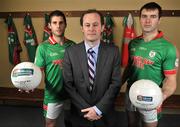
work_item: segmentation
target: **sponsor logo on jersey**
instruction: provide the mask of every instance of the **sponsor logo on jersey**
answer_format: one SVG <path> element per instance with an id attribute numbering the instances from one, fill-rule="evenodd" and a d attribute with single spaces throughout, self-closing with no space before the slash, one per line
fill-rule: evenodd
<path id="1" fill-rule="evenodd" d="M 151 58 L 155 57 L 156 53 L 155 51 L 151 51 L 150 50 L 149 55 Z"/>
<path id="2" fill-rule="evenodd" d="M 63 49 L 59 51 L 62 53 L 64 53 L 66 51 Z"/>
<path id="3" fill-rule="evenodd" d="M 29 42 L 33 47 L 35 44 L 35 42 L 33 38 L 30 39 L 28 39 L 24 41 L 28 44 Z"/>
<path id="4" fill-rule="evenodd" d="M 129 49 L 132 51 L 136 51 L 136 49 L 134 48 Z"/>
<path id="5" fill-rule="evenodd" d="M 60 60 L 54 60 L 53 63 L 55 65 L 59 65 L 62 70 L 62 67 L 63 59 L 58 59 Z"/>
<path id="6" fill-rule="evenodd" d="M 155 63 L 149 59 L 141 57 L 142 56 L 134 56 L 132 57 L 133 61 L 133 65 L 134 65 L 138 68 L 144 69 L 144 65 L 151 65 Z"/>
<path id="7" fill-rule="evenodd" d="M 50 53 L 50 57 L 56 56 L 60 54 L 57 53 Z"/>
<path id="8" fill-rule="evenodd" d="M 147 50 L 147 48 L 143 47 L 139 47 L 140 50 Z"/>

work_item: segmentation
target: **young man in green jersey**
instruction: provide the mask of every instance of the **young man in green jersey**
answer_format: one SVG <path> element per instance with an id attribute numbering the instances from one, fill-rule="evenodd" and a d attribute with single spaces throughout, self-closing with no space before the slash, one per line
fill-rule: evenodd
<path id="1" fill-rule="evenodd" d="M 157 84 L 162 88 L 163 97 L 163 101 L 173 94 L 176 88 L 176 77 L 178 62 L 177 50 L 175 46 L 163 37 L 163 32 L 159 31 L 158 27 L 160 23 L 161 12 L 161 8 L 156 2 L 151 2 L 144 5 L 140 10 L 140 18 L 139 18 L 142 29 L 142 35 L 136 38 L 130 42 L 129 47 L 129 62 L 127 67 L 123 75 L 122 81 L 123 85 L 127 80 L 126 101 L 126 108 L 128 119 L 128 127 L 139 127 L 141 123 L 143 127 L 157 127 L 158 123 L 159 114 L 161 110 L 161 105 L 157 109 L 149 110 L 144 110 L 138 109 L 132 105 L 129 99 L 128 93 L 131 86 L 135 81 L 142 79 L 148 79 L 153 81 Z"/>
<path id="2" fill-rule="evenodd" d="M 56 125 L 56 120 L 59 115 L 62 111 L 63 107 L 63 102 L 65 99 L 65 95 L 63 95 L 63 85 L 62 68 L 62 64 L 64 56 L 65 49 L 75 43 L 65 37 L 64 34 L 67 25 L 66 22 L 66 18 L 62 11 L 57 10 L 50 13 L 49 18 L 50 18 L 49 27 L 51 30 L 51 35 L 48 40 L 45 41 L 39 45 L 36 52 L 35 63 L 35 64 L 43 70 L 45 75 L 45 89 L 43 107 L 44 111 L 44 115 L 46 119 L 46 127 L 55 127 Z"/>

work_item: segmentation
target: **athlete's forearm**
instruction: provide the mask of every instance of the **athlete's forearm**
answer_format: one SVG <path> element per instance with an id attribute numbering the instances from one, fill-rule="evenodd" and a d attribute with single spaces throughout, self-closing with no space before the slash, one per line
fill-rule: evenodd
<path id="1" fill-rule="evenodd" d="M 177 84 L 176 79 L 176 74 L 172 75 L 166 76 L 165 80 L 163 82 L 162 92 L 163 94 L 163 101 L 167 99 L 169 97 L 175 92 Z"/>

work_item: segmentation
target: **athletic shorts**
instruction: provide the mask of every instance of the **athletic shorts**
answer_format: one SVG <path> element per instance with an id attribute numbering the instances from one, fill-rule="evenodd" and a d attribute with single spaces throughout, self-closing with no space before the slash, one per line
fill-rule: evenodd
<path id="1" fill-rule="evenodd" d="M 62 111 L 63 109 L 63 102 L 59 103 L 44 103 L 43 105 L 44 115 L 46 118 L 53 119 L 57 119 L 57 118 Z"/>
<path id="2" fill-rule="evenodd" d="M 129 98 L 129 88 L 127 88 L 125 94 L 125 107 L 127 111 L 134 111 L 134 112 L 136 111 L 140 113 L 141 118 L 143 121 L 143 122 L 147 123 L 151 123 L 156 122 L 160 119 L 161 113 L 161 107 L 160 107 L 157 109 L 149 110 L 139 109 L 134 106 L 131 102 Z"/>

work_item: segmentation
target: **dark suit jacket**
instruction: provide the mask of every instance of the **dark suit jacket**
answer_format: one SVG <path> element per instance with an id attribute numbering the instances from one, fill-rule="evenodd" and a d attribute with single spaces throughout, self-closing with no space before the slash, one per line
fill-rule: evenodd
<path id="1" fill-rule="evenodd" d="M 80 116 L 85 115 L 81 113 L 81 109 L 84 109 L 89 107 L 96 106 L 101 111 L 103 116 L 109 116 L 109 112 L 113 110 L 114 108 L 114 104 L 116 97 L 119 92 L 120 88 L 120 55 L 119 50 L 117 46 L 107 44 L 103 42 L 100 43 L 97 61 L 96 70 L 96 75 L 94 83 L 94 88 L 92 93 L 88 92 L 89 84 L 88 68 L 87 63 L 87 54 L 85 48 L 84 42 L 72 46 L 66 49 L 63 64 L 63 73 L 65 85 L 65 88 L 69 94 L 72 102 L 73 107 L 72 110 L 74 110 Z"/>

